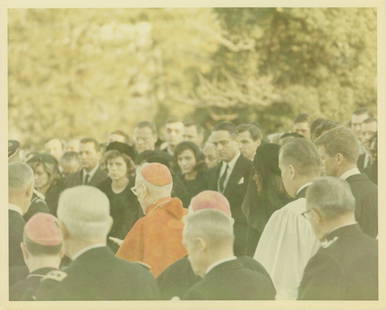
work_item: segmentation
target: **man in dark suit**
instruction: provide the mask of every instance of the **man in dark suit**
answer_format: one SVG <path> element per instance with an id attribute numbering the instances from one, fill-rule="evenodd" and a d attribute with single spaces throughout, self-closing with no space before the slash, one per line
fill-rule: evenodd
<path id="1" fill-rule="evenodd" d="M 241 204 L 246 192 L 247 184 L 252 167 L 252 163 L 242 155 L 240 154 L 239 145 L 236 139 L 236 127 L 231 123 L 223 122 L 215 126 L 209 140 L 216 148 L 217 154 L 221 162 L 215 167 L 208 170 L 208 185 L 209 189 L 221 192 L 229 200 L 232 215 L 235 221 L 234 227 L 235 239 L 235 254 L 239 256 L 245 254 L 246 248 L 246 219 L 241 209 Z"/>
<path id="2" fill-rule="evenodd" d="M 234 235 L 233 234 L 233 220 L 225 214 L 217 210 L 206 209 L 197 211 L 188 215 L 185 219 L 184 236 L 184 243 L 187 249 L 189 259 L 194 273 L 203 278 L 189 289 L 186 293 L 183 299 L 188 300 L 270 300 L 274 299 L 275 291 L 272 281 L 264 274 L 245 267 L 234 255 L 233 248 Z"/>
<path id="3" fill-rule="evenodd" d="M 58 271 L 62 255 L 62 245 L 63 241 L 62 234 L 58 225 L 56 218 L 52 215 L 45 213 L 37 213 L 31 217 L 24 227 L 23 241 L 21 245 L 25 262 L 28 267 L 29 273 L 26 278 L 18 282 L 10 288 L 10 300 L 32 300 L 36 290 L 40 284 L 40 280 L 48 273 L 54 270 Z"/>
<path id="4" fill-rule="evenodd" d="M 339 178 L 329 177 L 323 177 L 313 182 L 307 191 L 306 198 L 307 209 L 304 214 L 310 222 L 317 237 L 322 242 L 322 246 L 310 260 L 305 269 L 302 281 L 300 285 L 298 299 L 307 300 L 378 300 L 378 241 L 364 234 L 356 223 L 354 214 L 355 202 L 354 198 L 347 183 Z"/>
<path id="5" fill-rule="evenodd" d="M 338 127 L 327 132 L 318 138 L 315 143 L 318 147 L 321 158 L 324 163 L 326 175 L 339 177 L 348 182 L 356 201 L 355 215 L 361 229 L 367 234 L 372 237 L 376 237 L 378 233 L 378 191 L 377 187 L 366 175 L 361 173 L 356 165 L 359 154 L 360 143 L 350 129 L 342 127 Z"/>
<path id="6" fill-rule="evenodd" d="M 182 298 L 185 294 L 193 285 L 201 280 L 201 277 L 194 273 L 187 255 L 170 266 L 160 274 L 157 280 L 161 295 L 161 298 L 166 300 L 171 299 L 174 297 Z M 214 191 L 203 191 L 192 198 L 189 207 L 189 214 L 197 211 L 206 209 L 217 210 L 230 217 L 231 217 L 229 202 L 222 194 Z M 261 264 L 251 257 L 244 256 L 236 258 L 243 267 L 257 272 L 267 279 L 267 283 L 272 283 L 272 290 L 273 288 L 273 284 L 267 272 Z"/>
<path id="7" fill-rule="evenodd" d="M 23 239 L 23 233 L 25 222 L 22 215 L 27 212 L 30 205 L 33 191 L 34 177 L 32 169 L 27 164 L 16 162 L 9 165 L 8 170 L 9 205 L 8 216 L 9 238 L 9 284 L 11 285 L 24 276 L 27 271 L 24 262 L 20 245 Z"/>
<path id="8" fill-rule="evenodd" d="M 106 238 L 111 227 L 112 219 L 110 215 L 108 198 L 98 189 L 90 186 L 80 186 L 63 191 L 59 201 L 58 216 L 63 235 L 65 254 L 72 259 L 72 263 L 62 271 L 52 271 L 43 278 L 41 285 L 36 293 L 36 300 L 137 300 L 158 299 L 158 290 L 155 280 L 147 269 L 139 263 L 130 263 L 115 257 L 113 252 L 106 245 Z"/>
<path id="9" fill-rule="evenodd" d="M 96 186 L 98 185 L 107 178 L 107 174 L 101 169 L 99 165 L 100 153 L 100 148 L 99 144 L 95 139 L 91 138 L 83 138 L 80 142 L 80 157 L 82 169 L 75 173 L 68 176 L 65 181 L 66 188 L 72 187 L 83 184 L 92 186 Z"/>

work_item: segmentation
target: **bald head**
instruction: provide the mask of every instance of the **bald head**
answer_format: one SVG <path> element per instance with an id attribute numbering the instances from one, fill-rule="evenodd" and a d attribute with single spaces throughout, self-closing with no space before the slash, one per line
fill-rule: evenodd
<path id="1" fill-rule="evenodd" d="M 207 209 L 211 209 L 216 210 L 223 212 L 227 216 L 231 217 L 230 205 L 226 197 L 218 192 L 209 190 L 201 192 L 192 198 L 191 203 L 190 201 L 189 211 L 194 212 L 201 210 Z"/>

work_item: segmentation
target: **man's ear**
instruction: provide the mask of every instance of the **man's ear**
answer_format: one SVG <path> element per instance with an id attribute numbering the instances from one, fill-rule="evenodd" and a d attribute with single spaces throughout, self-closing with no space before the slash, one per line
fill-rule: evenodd
<path id="1" fill-rule="evenodd" d="M 288 167 L 289 172 L 289 176 L 292 181 L 296 176 L 296 170 L 293 165 L 290 164 Z"/>
<path id="2" fill-rule="evenodd" d="M 199 237 L 198 236 L 195 240 L 196 245 L 196 249 L 201 252 L 205 252 L 209 249 L 208 248 L 206 241 L 203 238 Z"/>
<path id="3" fill-rule="evenodd" d="M 338 165 L 342 165 L 343 161 L 344 161 L 344 157 L 341 153 L 337 153 L 335 156 L 335 159 Z"/>

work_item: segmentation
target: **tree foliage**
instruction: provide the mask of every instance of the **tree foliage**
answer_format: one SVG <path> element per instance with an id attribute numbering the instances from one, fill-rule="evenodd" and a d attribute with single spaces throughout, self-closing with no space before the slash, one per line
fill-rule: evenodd
<path id="1" fill-rule="evenodd" d="M 87 135 L 103 140 L 107 131 L 119 128 L 129 131 L 138 120 L 155 120 L 160 124 L 170 113 L 182 117 L 194 117 L 204 122 L 209 127 L 218 116 L 239 122 L 255 121 L 267 132 L 289 128 L 293 118 L 298 112 L 306 112 L 345 122 L 355 107 L 366 106 L 376 110 L 376 73 L 377 47 L 376 10 L 369 8 L 235 8 L 165 9 L 9 9 L 8 53 L 9 117 L 10 135 L 19 137 L 24 144 L 39 144 L 54 136 L 66 138 Z"/>

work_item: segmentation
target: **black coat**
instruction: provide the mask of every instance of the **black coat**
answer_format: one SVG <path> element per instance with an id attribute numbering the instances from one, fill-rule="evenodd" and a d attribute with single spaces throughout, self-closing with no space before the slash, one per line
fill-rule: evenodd
<path id="1" fill-rule="evenodd" d="M 355 216 L 363 232 L 369 235 L 369 236 L 376 237 L 378 233 L 378 189 L 376 185 L 364 174 L 357 174 L 349 177 L 346 180 L 349 184 L 354 197 L 355 197 L 356 203 Z"/>
<path id="2" fill-rule="evenodd" d="M 10 300 L 21 301 L 28 301 L 33 300 L 33 296 L 35 296 L 36 291 L 40 284 L 41 279 L 48 273 L 56 268 L 46 267 L 48 268 L 42 268 L 34 271 L 28 274 L 26 278 L 18 282 L 10 288 Z"/>
<path id="3" fill-rule="evenodd" d="M 373 300 L 378 299 L 378 249 L 377 240 L 370 238 L 361 231 L 358 225 L 350 225 L 337 229 L 327 236 L 331 244 L 325 248 L 320 248 L 318 252 L 310 260 L 305 269 L 302 281 L 299 290 L 299 295 L 298 299 L 307 300 Z"/>
<path id="4" fill-rule="evenodd" d="M 230 204 L 232 216 L 235 221 L 234 227 L 235 239 L 235 243 L 234 248 L 236 257 L 237 256 L 245 255 L 246 251 L 246 245 L 247 223 L 246 218 L 241 208 L 242 203 L 246 193 L 249 177 L 253 167 L 252 162 L 241 155 L 236 162 L 227 183 L 223 194 L 228 200 Z M 221 167 L 222 163 L 208 170 L 208 189 L 217 191 L 217 185 L 220 177 Z"/>
<path id="5" fill-rule="evenodd" d="M 186 256 L 171 265 L 166 269 L 158 276 L 157 281 L 160 291 L 161 299 L 168 300 L 175 296 L 182 298 L 186 293 L 195 283 L 199 282 L 202 278 L 194 274 L 190 263 L 187 256 Z M 269 275 L 261 264 L 254 259 L 246 256 L 241 256 L 243 257 L 238 257 L 238 261 L 240 262 L 242 266 L 253 271 L 257 272 L 266 278 L 266 282 L 272 283 L 272 289 L 274 290 L 273 284 L 271 280 Z"/>
<path id="6" fill-rule="evenodd" d="M 25 222 L 22 216 L 17 212 L 13 210 L 8 210 L 9 246 L 9 270 L 10 268 L 9 277 L 9 284 L 12 285 L 17 281 L 20 280 L 19 274 L 24 275 L 24 273 L 18 271 L 24 269 L 25 265 L 22 252 L 20 245 L 23 239 L 23 234 Z"/>
<path id="7" fill-rule="evenodd" d="M 215 267 L 206 274 L 204 278 L 188 290 L 184 297 L 185 300 L 273 300 L 275 296 L 275 290 L 272 281 L 267 275 L 252 270 L 246 267 L 238 260 L 233 260 L 221 264 Z"/>
<path id="8" fill-rule="evenodd" d="M 83 169 L 82 169 L 77 172 L 69 175 L 66 177 L 64 182 L 65 184 L 65 188 L 68 188 L 80 185 L 84 184 L 83 183 Z M 107 178 L 108 176 L 106 172 L 102 170 L 100 166 L 98 168 L 90 180 L 88 184 L 88 185 L 93 186 L 97 186 Z"/>
<path id="9" fill-rule="evenodd" d="M 41 285 L 36 294 L 36 300 L 150 300 L 158 298 L 158 288 L 155 280 L 148 270 L 140 264 L 136 263 L 131 263 L 115 257 L 111 250 L 106 247 L 99 247 L 87 251 L 74 260 L 69 266 L 59 273 L 49 274 L 42 281 Z"/>
<path id="10" fill-rule="evenodd" d="M 49 209 L 45 201 L 45 200 L 40 197 L 34 192 L 32 197 L 30 206 L 28 210 L 23 216 L 23 217 L 26 223 L 34 214 L 41 212 L 44 213 L 50 213 Z"/>

